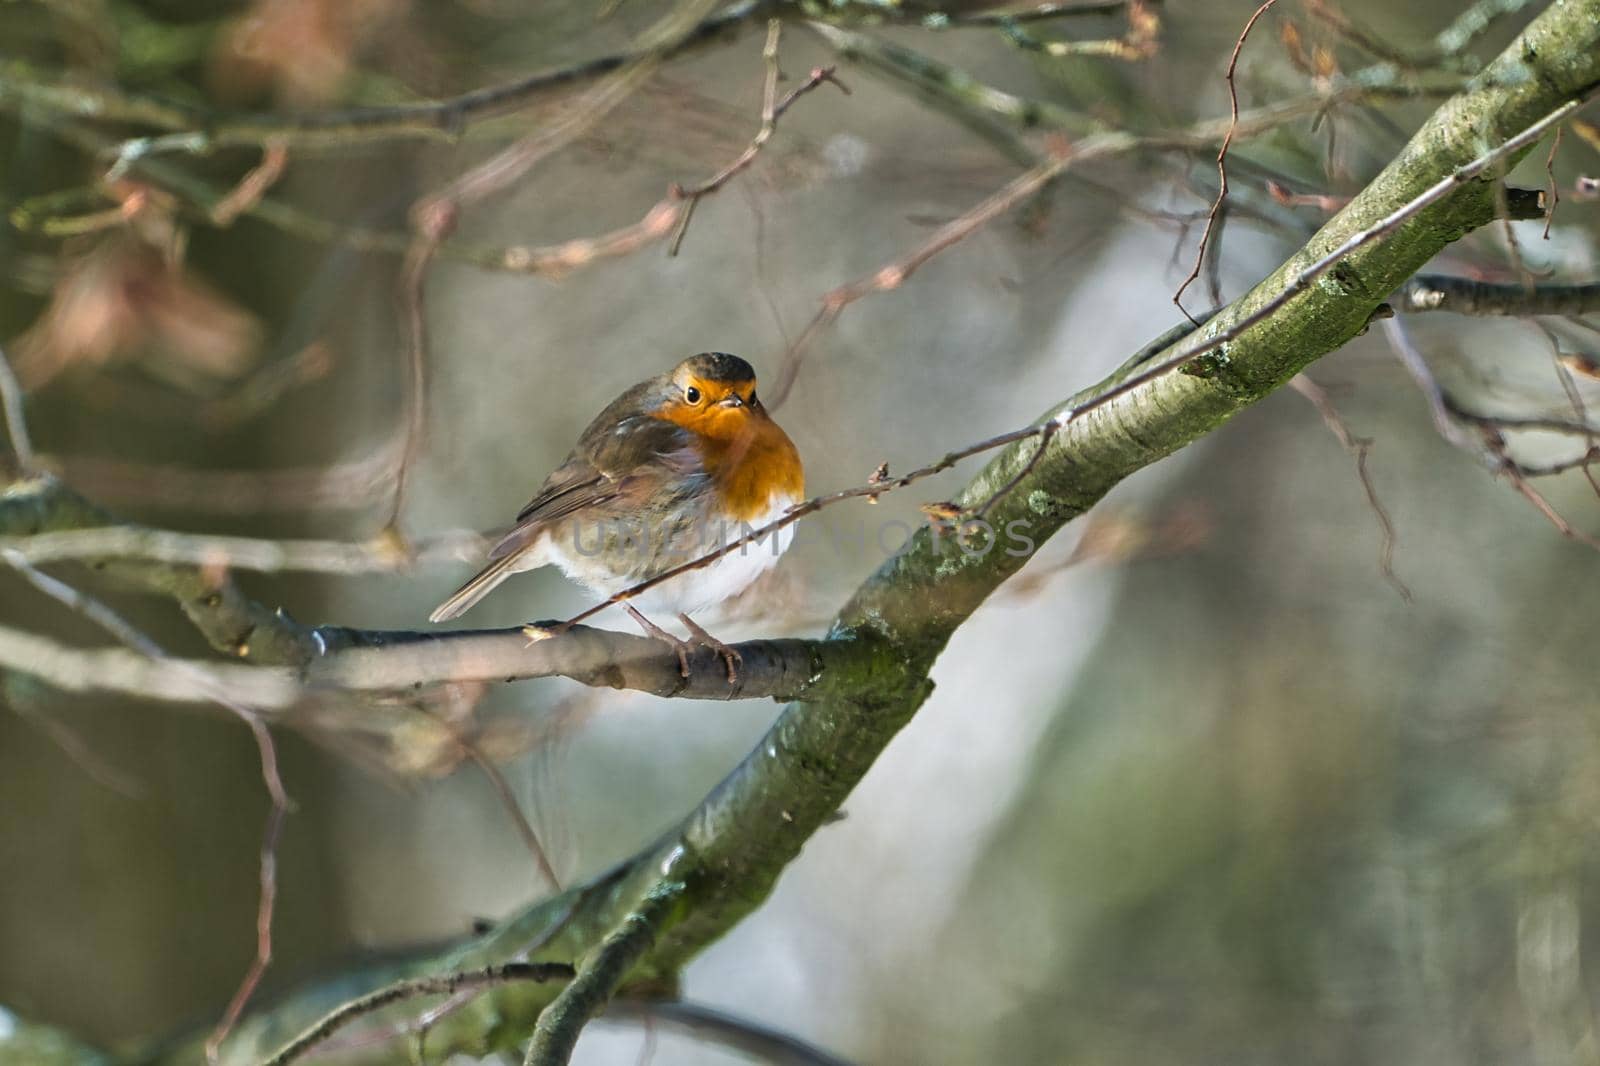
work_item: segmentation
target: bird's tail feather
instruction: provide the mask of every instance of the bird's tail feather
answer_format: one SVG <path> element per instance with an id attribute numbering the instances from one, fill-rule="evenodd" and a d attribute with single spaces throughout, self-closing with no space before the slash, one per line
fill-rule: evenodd
<path id="1" fill-rule="evenodd" d="M 431 622 L 438 623 L 456 618 L 474 606 L 513 573 L 527 568 L 527 560 L 519 553 L 514 553 L 492 561 L 436 608 L 429 616 Z"/>

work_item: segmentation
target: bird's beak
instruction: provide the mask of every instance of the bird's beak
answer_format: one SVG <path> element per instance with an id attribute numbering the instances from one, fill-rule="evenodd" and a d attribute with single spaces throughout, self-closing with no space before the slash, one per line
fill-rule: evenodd
<path id="1" fill-rule="evenodd" d="M 737 408 L 745 405 L 744 400 L 736 393 L 729 393 L 720 403 L 721 406 Z"/>

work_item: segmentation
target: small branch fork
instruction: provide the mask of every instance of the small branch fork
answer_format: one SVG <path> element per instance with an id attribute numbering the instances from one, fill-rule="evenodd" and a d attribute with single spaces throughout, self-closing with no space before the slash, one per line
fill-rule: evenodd
<path id="1" fill-rule="evenodd" d="M 1531 483 L 1530 478 L 1581 467 L 1600 494 L 1589 468 L 1592 463 L 1600 460 L 1600 449 L 1593 446 L 1594 429 L 1587 424 L 1551 419 L 1512 419 L 1487 416 L 1464 409 L 1443 390 L 1399 318 L 1385 322 L 1387 338 L 1394 353 L 1413 378 L 1428 401 L 1432 420 L 1439 435 L 1457 448 L 1482 457 L 1492 472 L 1505 476 L 1512 486 L 1540 512 L 1563 537 L 1600 550 L 1600 540 L 1570 524 Z M 1535 470 L 1526 469 L 1510 457 L 1502 430 L 1509 428 L 1540 429 L 1583 435 L 1591 443 L 1580 456 Z"/>
<path id="2" fill-rule="evenodd" d="M 577 974 L 539 1015 L 523 1066 L 566 1066 L 584 1025 L 602 1010 L 637 963 L 645 956 L 668 926 L 681 905 L 685 887 L 681 882 L 663 881 L 625 918 L 578 967 Z"/>
<path id="3" fill-rule="evenodd" d="M 422 996 L 451 995 L 464 990 L 476 990 L 506 984 L 525 982 L 540 983 L 570 979 L 575 971 L 571 965 L 548 962 L 512 962 L 476 970 L 403 980 L 347 1002 L 325 1016 L 264 1061 L 261 1066 L 288 1066 L 300 1060 L 348 1024 L 399 1003 Z"/>
<path id="4" fill-rule="evenodd" d="M 696 206 L 701 198 L 715 192 L 752 163 L 776 130 L 777 121 L 798 98 L 826 83 L 831 83 L 847 96 L 852 91 L 835 76 L 836 67 L 814 67 L 806 80 L 791 90 L 779 101 L 776 96 L 778 80 L 781 76 L 777 50 L 782 24 L 778 18 L 769 20 L 767 38 L 763 53 L 767 69 L 761 127 L 746 149 L 731 163 L 702 183 L 687 187 L 674 185 L 669 191 L 669 196 L 686 202 L 670 248 L 670 255 L 678 255 Z"/>
<path id="5" fill-rule="evenodd" d="M 1031 197 L 1061 173 L 1074 155 L 1065 144 L 1058 146 L 1051 160 L 1023 174 L 961 216 L 942 226 L 918 248 L 867 276 L 832 290 L 823 297 L 820 309 L 785 353 L 767 405 L 775 410 L 785 401 L 795 382 L 808 347 L 825 328 L 833 323 L 846 307 L 868 295 L 897 289 L 925 263 Z"/>

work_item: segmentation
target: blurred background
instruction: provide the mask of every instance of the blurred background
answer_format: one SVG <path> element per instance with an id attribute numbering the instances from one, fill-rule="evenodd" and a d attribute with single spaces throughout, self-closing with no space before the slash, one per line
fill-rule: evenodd
<path id="1" fill-rule="evenodd" d="M 1306 398 L 1287 389 L 1201 443 L 1131 480 L 1039 555 L 959 632 L 935 670 L 936 692 L 758 912 L 689 968 L 684 993 L 865 1062 L 1592 1062 L 1600 1058 L 1595 1028 L 1600 716 L 1594 647 L 1600 563 L 1470 454 L 1444 441 L 1381 328 L 1309 370 L 1369 453 L 1371 484 L 1395 530 L 1394 581 L 1382 572 L 1382 531 L 1351 457 Z M 72 487 L 128 518 L 182 530 L 368 540 L 386 528 L 408 376 L 397 254 L 363 248 L 360 230 L 405 235 L 410 205 L 574 104 L 582 85 L 447 143 L 417 140 L 294 148 L 266 197 L 286 214 L 213 225 L 171 181 L 98 182 L 124 129 L 0 98 L 0 336 L 23 381 L 36 445 Z M 660 243 L 550 279 L 484 269 L 441 254 L 428 273 L 425 432 L 397 528 L 409 539 L 502 526 L 615 393 L 701 349 L 742 353 L 770 381 L 829 290 L 890 264 L 1011 179 L 1042 136 L 992 122 L 987 134 L 791 22 L 778 43 L 785 89 L 833 62 L 851 95 L 824 86 L 794 104 L 753 166 L 699 205 L 677 256 Z M 381 736 L 282 728 L 283 776 L 297 806 L 283 834 L 272 990 L 397 946 L 454 938 L 549 891 L 492 781 L 436 725 L 439 714 L 492 758 L 566 885 L 620 862 L 682 817 L 755 743 L 779 710 L 769 703 L 679 703 L 541 680 L 396 707 Z M 69 695 L 13 672 L 0 681 L 0 1005 L 117 1047 L 214 1022 L 252 957 L 263 790 L 249 731 L 219 713 Z M 779 418 L 803 453 L 812 492 L 859 484 L 882 461 L 898 472 L 1037 416 L 1182 319 L 1171 297 L 1189 269 L 1216 177 L 1209 149 L 1096 163 L 930 261 L 898 290 L 861 299 L 815 338 Z M 440 97 L 628 46 L 667 5 L 387 0 L 56 0 L 0 3 L 0 60 L 220 109 L 317 108 Z M 704 180 L 736 157 L 761 125 L 763 21 L 757 18 L 671 60 L 577 141 L 462 215 L 452 248 L 550 245 L 636 222 L 672 183 Z M 1026 42 L 1119 38 L 1126 13 L 1029 23 L 1023 46 L 996 27 L 854 27 L 1090 121 L 1150 130 L 1228 114 L 1224 67 L 1250 6 L 1178 0 L 1158 6 L 1158 50 L 1140 60 L 1051 54 Z M 1213 279 L 1224 300 L 1247 290 L 1368 179 L 1432 109 L 1430 99 L 1379 99 L 1243 143 Z M 721 637 L 815 633 L 920 515 L 974 472 L 967 467 L 881 501 L 825 512 L 768 581 L 710 626 Z M 1402 326 L 1455 396 L 1508 416 L 1572 413 L 1553 350 L 1580 364 L 1600 343 L 1581 325 L 1428 315 Z M 472 547 L 395 574 L 238 574 L 247 592 L 305 622 L 412 629 L 475 565 Z M 1241 106 L 1289 98 L 1375 60 L 1295 0 L 1285 0 L 1251 37 L 1239 66 Z M 1568 194 L 1553 222 L 1488 228 L 1450 251 L 1441 271 L 1491 279 L 1593 280 L 1595 207 Z M 1376 41 L 1419 54 L 1461 5 L 1345 0 L 1337 11 Z M 598 1023 L 579 1044 L 582 1063 L 741 1061 L 670 1034 Z M 476 627 L 563 616 L 588 606 L 580 590 L 542 572 L 512 582 L 468 619 Z M 207 654 L 175 608 L 64 565 L 52 571 L 103 596 L 171 652 Z M 104 635 L 8 573 L 0 573 L 0 623 L 91 647 Z M 258 149 L 161 156 L 164 172 L 220 194 L 262 162 Z M 1538 486 L 1576 526 L 1600 527 L 1595 493 L 1577 470 Z M 1600 168 L 1595 146 L 1569 133 L 1552 166 L 1560 189 Z M 1533 3 L 1474 42 L 1467 55 L 1489 58 L 1542 6 Z M 1514 438 L 1531 462 L 1572 452 L 1570 438 Z M 1545 184 L 1543 146 L 1513 178 Z M 1203 276 L 1184 303 L 1211 305 Z"/>

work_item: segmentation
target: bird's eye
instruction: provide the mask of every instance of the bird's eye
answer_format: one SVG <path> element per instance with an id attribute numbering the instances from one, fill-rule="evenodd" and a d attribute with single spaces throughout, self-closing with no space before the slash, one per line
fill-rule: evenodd
<path id="1" fill-rule="evenodd" d="M 693 386 L 686 387 L 684 395 L 686 402 L 690 404 L 698 404 L 701 399 L 701 393 L 699 389 Z"/>

